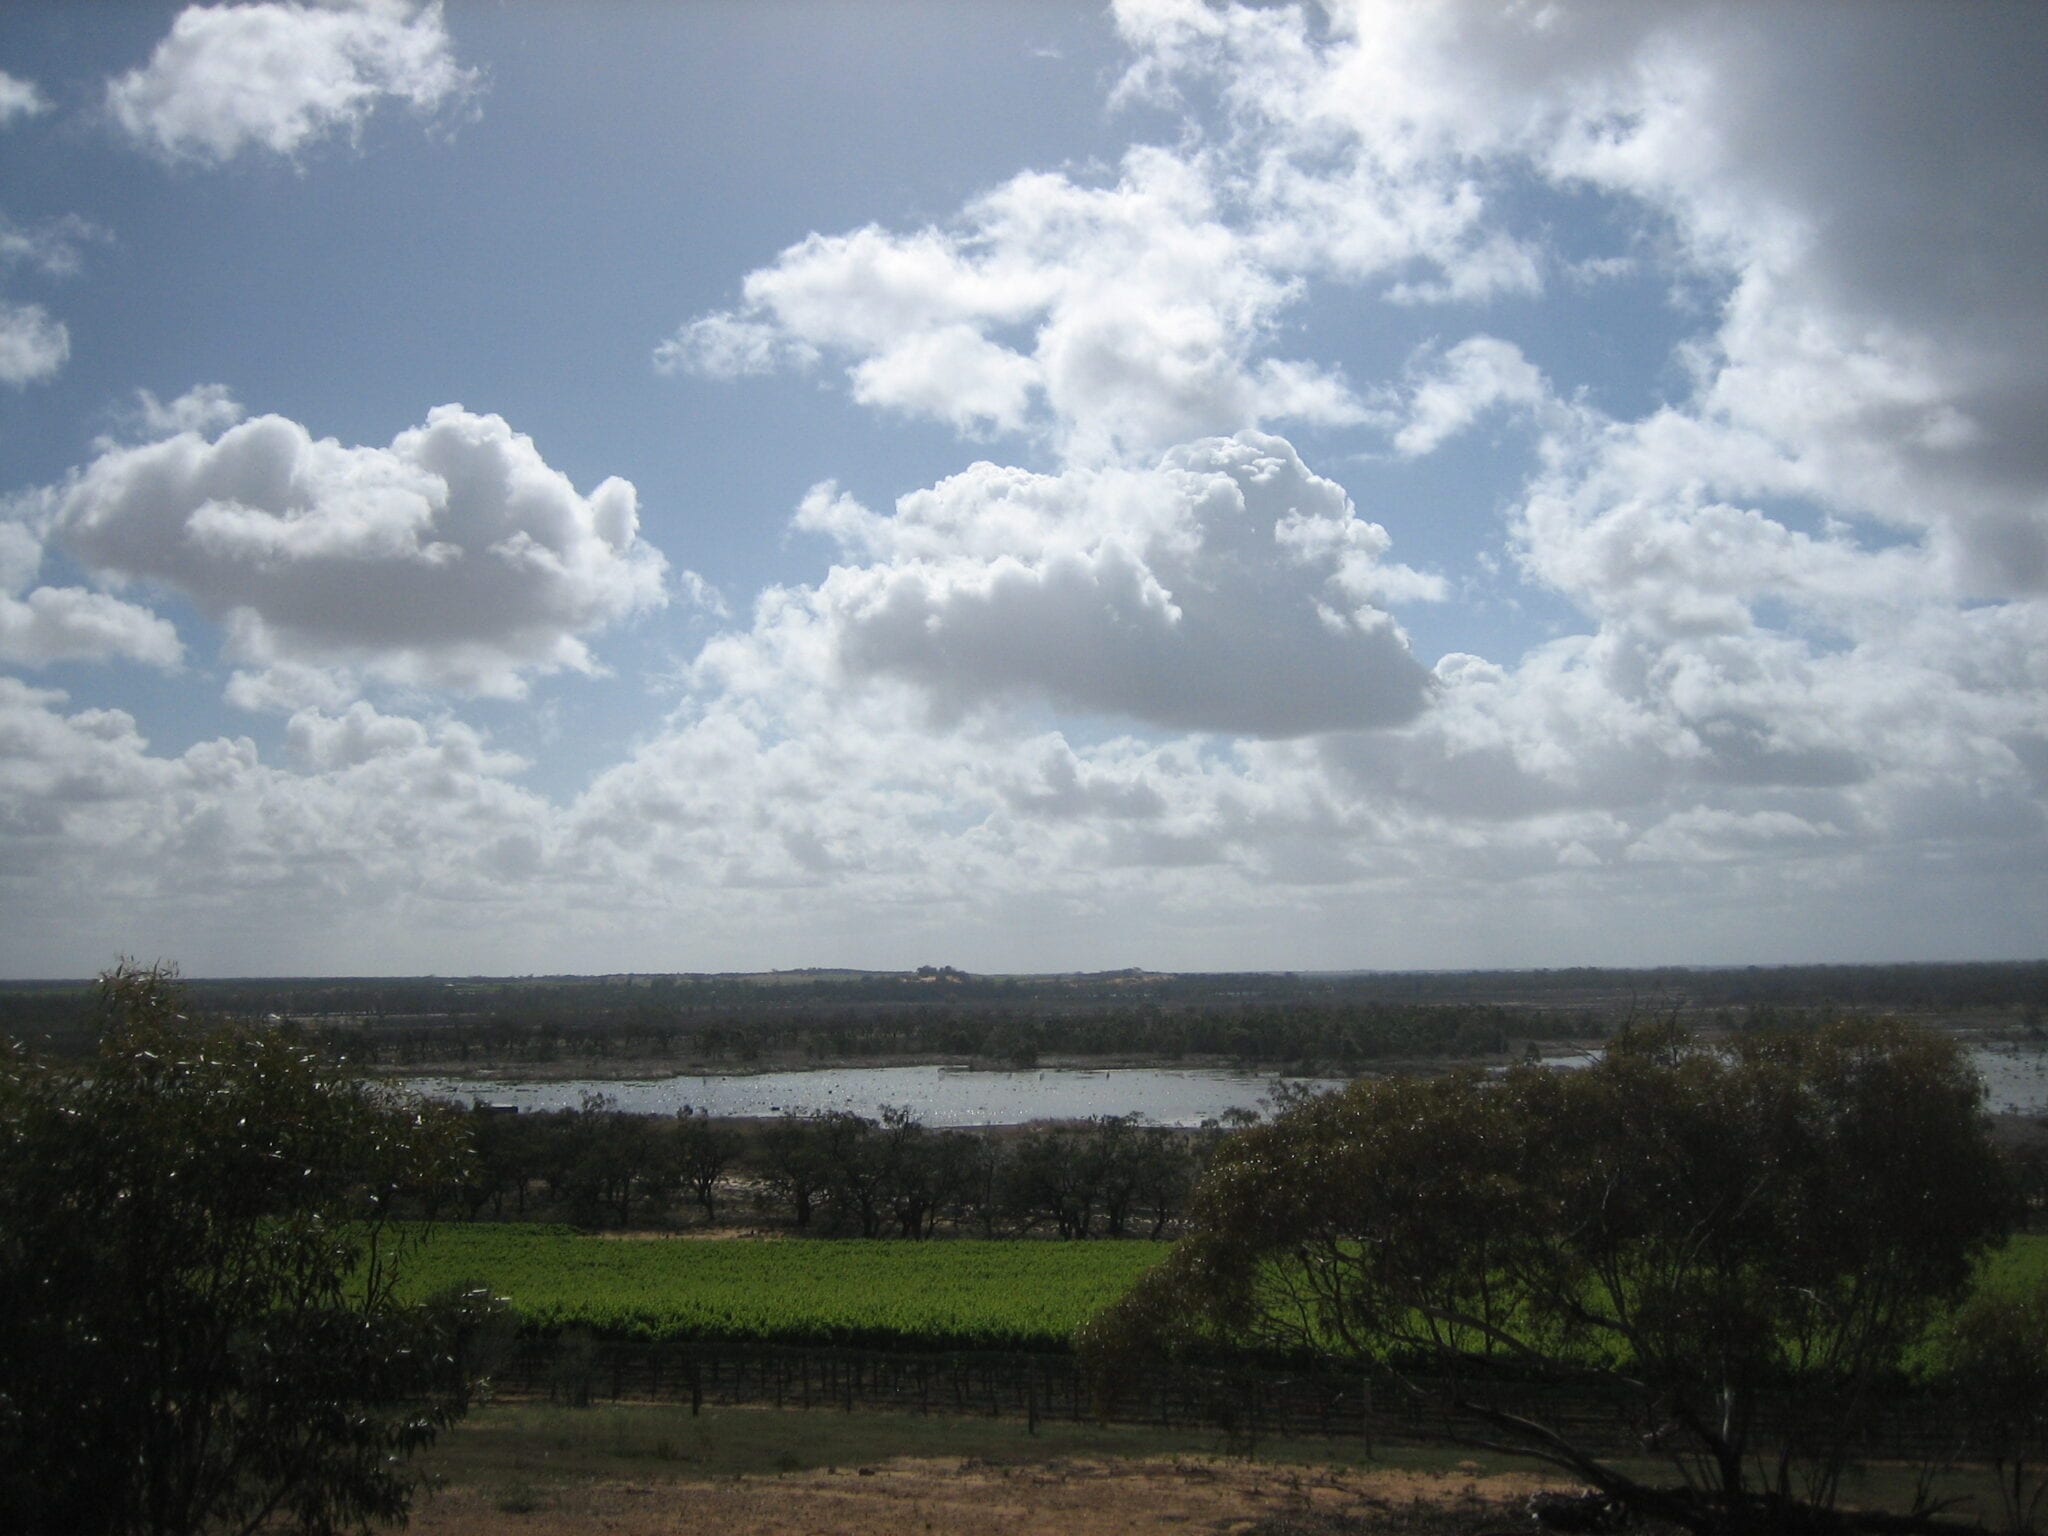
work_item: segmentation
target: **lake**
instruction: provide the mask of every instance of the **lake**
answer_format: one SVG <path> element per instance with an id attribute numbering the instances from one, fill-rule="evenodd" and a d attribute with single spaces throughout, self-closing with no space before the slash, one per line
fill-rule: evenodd
<path id="1" fill-rule="evenodd" d="M 515 1105 L 524 1110 L 576 1108 L 588 1092 L 609 1095 L 621 1111 L 672 1115 L 686 1106 L 718 1116 L 757 1117 L 789 1112 L 848 1111 L 875 1118 L 883 1105 L 907 1107 L 922 1124 L 937 1127 L 1004 1125 L 1136 1113 L 1154 1125 L 1192 1127 L 1237 1108 L 1262 1109 L 1280 1081 L 1319 1089 L 1340 1086 L 1336 1080 L 1281 1078 L 1275 1075 L 1198 1069 L 980 1070 L 938 1065 L 848 1069 L 821 1069 L 736 1075 L 683 1075 L 656 1079 L 540 1081 L 434 1077 L 404 1079 L 401 1085 L 422 1096 Z"/>
<path id="2" fill-rule="evenodd" d="M 921 1123 L 936 1127 L 1005 1125 L 1136 1113 L 1154 1125 L 1193 1127 L 1233 1109 L 1263 1109 L 1279 1083 L 1321 1089 L 1341 1086 L 1341 1080 L 1283 1078 L 1273 1074 L 1166 1068 L 985 1070 L 940 1065 L 666 1077 L 631 1080 L 573 1079 L 556 1081 L 430 1077 L 405 1078 L 400 1085 L 423 1096 L 514 1105 L 524 1110 L 577 1108 L 586 1093 L 608 1094 L 625 1112 L 673 1114 L 686 1106 L 718 1116 L 750 1117 L 843 1110 L 877 1118 L 883 1105 L 907 1107 Z M 1996 1113 L 2048 1115 L 2048 1049 L 2036 1043 L 1970 1047 L 1969 1056 L 1987 1085 L 1987 1104 Z M 1553 1057 L 1549 1064 L 1566 1068 L 1591 1057 Z"/>

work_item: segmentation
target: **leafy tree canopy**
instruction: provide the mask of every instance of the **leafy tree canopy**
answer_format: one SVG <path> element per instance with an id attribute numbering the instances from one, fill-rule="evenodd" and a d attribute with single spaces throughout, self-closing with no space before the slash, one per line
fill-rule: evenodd
<path id="1" fill-rule="evenodd" d="M 1801 1523 L 1832 1504 L 1837 1476 L 1875 1394 L 1898 1377 L 1938 1313 L 1963 1293 L 1978 1258 L 2008 1233 L 2013 1207 L 1969 1065 L 1949 1040 L 1898 1023 L 1861 1021 L 1705 1044 L 1670 1029 L 1632 1030 L 1584 1070 L 1368 1080 L 1296 1106 L 1225 1144 L 1197 1199 L 1193 1234 L 1082 1340 L 1111 1379 L 1120 1360 L 1249 1345 L 1333 1361 L 1440 1409 L 1462 1439 L 1537 1455 L 1650 1512 L 1700 1530 Z M 1657 1488 L 1625 1475 L 1605 1453 L 1617 1446 L 1666 1452 L 1683 1478 Z M 1556 1427 L 1592 1405 L 1603 1427 Z"/>
<path id="2" fill-rule="evenodd" d="M 463 1149 L 457 1122 L 406 1107 L 272 1032 L 207 1026 L 190 1018 L 170 972 L 123 967 L 103 979 L 101 1047 L 84 1069 L 48 1067 L 12 1050 L 0 1059 L 0 1528 L 29 1533 L 249 1531 L 280 1520 L 309 1533 L 351 1530 L 405 1515 L 410 1491 L 399 1457 L 428 1443 L 466 1404 L 451 1347 L 460 1307 L 406 1308 L 393 1299 L 396 1201 L 457 1171 Z"/>

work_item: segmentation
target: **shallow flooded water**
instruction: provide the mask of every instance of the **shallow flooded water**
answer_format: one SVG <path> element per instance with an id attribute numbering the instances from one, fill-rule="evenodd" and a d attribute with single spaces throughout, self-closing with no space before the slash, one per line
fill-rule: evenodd
<path id="1" fill-rule="evenodd" d="M 2048 1048 L 2040 1044 L 2023 1044 L 1975 1047 L 1969 1052 L 1973 1063 L 1986 1082 L 1988 1107 L 1995 1113 L 2048 1114 Z"/>
<path id="2" fill-rule="evenodd" d="M 755 1117 L 840 1110 L 876 1118 L 884 1105 L 905 1107 L 923 1124 L 938 1127 L 1004 1125 L 1135 1113 L 1154 1125 L 1194 1127 L 1234 1109 L 1265 1109 L 1280 1083 L 1324 1089 L 1342 1086 L 1341 1080 L 1283 1078 L 1273 1074 L 1163 1068 L 990 1070 L 937 1066 L 826 1068 L 752 1074 L 675 1076 L 632 1080 L 418 1077 L 403 1080 L 400 1085 L 423 1096 L 511 1105 L 527 1110 L 577 1108 L 588 1094 L 605 1094 L 623 1111 L 669 1115 L 687 1107 L 718 1116 Z M 2048 1114 L 2048 1046 L 2026 1044 L 1972 1047 L 1968 1055 L 1987 1084 L 1987 1106 L 1996 1113 Z M 1551 1059 L 1549 1065 L 1568 1068 L 1594 1059 L 1586 1054 Z"/>
<path id="3" fill-rule="evenodd" d="M 1986 1085 L 1986 1107 L 1995 1114 L 2048 1115 L 2048 1044 L 2029 1042 L 1968 1047 L 1965 1053 Z M 1597 1051 L 1546 1058 L 1543 1065 L 1559 1069 L 1581 1068 L 1597 1059 Z"/>
<path id="4" fill-rule="evenodd" d="M 883 1105 L 906 1107 L 923 1124 L 940 1127 L 1020 1124 L 1035 1120 L 1137 1114 L 1153 1125 L 1193 1127 L 1235 1108 L 1260 1109 L 1282 1081 L 1317 1088 L 1341 1086 L 1336 1080 L 1283 1079 L 1275 1075 L 1194 1069 L 982 1070 L 936 1066 L 822 1069 L 739 1075 L 682 1075 L 657 1079 L 532 1081 L 461 1078 L 411 1078 L 402 1084 L 415 1093 L 467 1103 L 473 1099 L 537 1110 L 579 1107 L 586 1094 L 604 1093 L 624 1112 L 670 1114 L 687 1107 L 719 1116 L 768 1116 L 786 1112 L 813 1113 L 840 1110 L 876 1117 Z"/>

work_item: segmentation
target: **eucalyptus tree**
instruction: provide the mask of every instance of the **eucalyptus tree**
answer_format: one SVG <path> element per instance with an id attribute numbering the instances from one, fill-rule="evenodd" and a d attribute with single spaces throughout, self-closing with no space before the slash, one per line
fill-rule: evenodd
<path id="1" fill-rule="evenodd" d="M 1630 1032 L 1585 1070 L 1374 1079 L 1296 1105 L 1220 1146 L 1192 1207 L 1192 1233 L 1083 1339 L 1109 1380 L 1124 1360 L 1243 1347 L 1324 1360 L 1441 1415 L 1447 1434 L 1548 1461 L 1648 1512 L 1700 1531 L 1792 1525 L 1829 1506 L 1859 1431 L 1936 1319 L 1965 1293 L 1977 1261 L 2009 1232 L 2014 1203 L 1982 1109 L 1982 1086 L 1951 1040 L 1893 1022 L 1859 1021 L 1703 1043 L 1666 1029 Z M 1618 1442 L 1663 1456 L 1676 1480 L 1652 1484 L 1605 1453 Z M 1563 1401 L 1601 1414 L 1572 1428 L 1541 1406 Z"/>
<path id="2" fill-rule="evenodd" d="M 464 1308 L 404 1305 L 396 1290 L 398 1263 L 416 1227 L 395 1222 L 402 1201 L 457 1189 L 463 1158 L 461 1117 L 403 1105 L 276 1032 L 196 1022 L 167 970 L 122 968 L 103 978 L 100 1047 L 84 1066 L 50 1066 L 11 1049 L 0 1064 L 0 1528 L 23 1533 L 248 1532 L 279 1523 L 322 1534 L 405 1517 L 412 1488 L 400 1458 L 427 1445 L 467 1404 L 460 1358 Z"/>

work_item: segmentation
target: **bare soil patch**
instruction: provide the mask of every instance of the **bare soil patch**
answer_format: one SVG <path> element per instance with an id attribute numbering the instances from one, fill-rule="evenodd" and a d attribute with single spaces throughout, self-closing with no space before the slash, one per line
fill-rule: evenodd
<path id="1" fill-rule="evenodd" d="M 1241 1533 L 1245 1536 L 1306 1536 L 1343 1531 L 1385 1532 L 1393 1536 L 1447 1536 L 1524 1524 L 1520 1503 L 1546 1480 L 1534 1475 L 1330 1469 L 1184 1457 L 1135 1460 L 1060 1457 L 1039 1464 L 903 1457 L 868 1465 L 727 1478 L 711 1482 L 605 1479 L 527 1487 L 449 1487 L 420 1503 L 410 1529 L 424 1536 L 493 1536 L 509 1532 L 562 1536 L 600 1531 L 638 1536 L 713 1530 L 738 1536 L 808 1536 L 827 1531 L 859 1536 L 923 1536 L 926 1532 L 1046 1533 L 1081 1536 L 1140 1531 Z"/>

